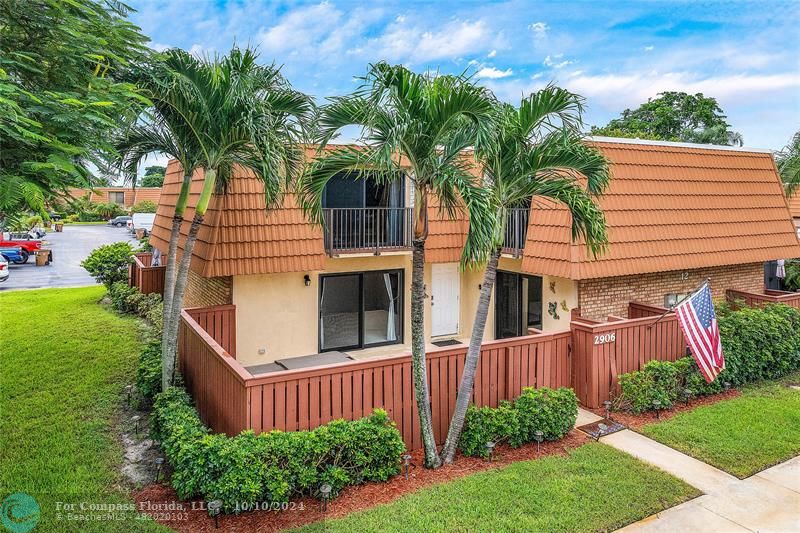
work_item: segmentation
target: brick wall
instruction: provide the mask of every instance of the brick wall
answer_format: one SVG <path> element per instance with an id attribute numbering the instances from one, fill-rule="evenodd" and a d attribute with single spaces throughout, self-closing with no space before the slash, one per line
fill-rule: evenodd
<path id="1" fill-rule="evenodd" d="M 189 273 L 183 306 L 184 308 L 199 307 L 207 307 L 217 305 L 232 304 L 232 277 L 226 277 L 204 278 L 190 270 Z"/>
<path id="2" fill-rule="evenodd" d="M 583 317 L 599 320 L 604 320 L 609 314 L 626 317 L 628 301 L 636 301 L 652 305 L 664 306 L 664 295 L 671 293 L 684 294 L 694 289 L 706 278 L 710 279 L 714 300 L 724 300 L 726 288 L 757 292 L 762 292 L 764 285 L 763 263 L 754 264 L 734 265 L 687 271 L 676 271 L 579 281 L 579 306 Z"/>

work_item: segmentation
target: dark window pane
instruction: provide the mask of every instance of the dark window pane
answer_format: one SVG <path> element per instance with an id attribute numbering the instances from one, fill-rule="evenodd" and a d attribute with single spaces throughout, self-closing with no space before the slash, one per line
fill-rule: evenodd
<path id="1" fill-rule="evenodd" d="M 360 345 L 359 333 L 360 329 L 360 298 L 359 275 L 350 276 L 331 276 L 322 278 L 322 288 L 320 298 L 320 344 L 323 350 L 351 347 L 356 347 Z"/>

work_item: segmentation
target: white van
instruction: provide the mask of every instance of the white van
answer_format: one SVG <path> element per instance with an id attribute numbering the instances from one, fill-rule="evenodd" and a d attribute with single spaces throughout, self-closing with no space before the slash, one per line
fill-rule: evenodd
<path id="1" fill-rule="evenodd" d="M 145 235 L 149 235 L 152 230 L 156 214 L 154 213 L 134 213 L 131 219 L 126 223 L 131 232 L 135 232 L 138 228 L 144 230 Z"/>

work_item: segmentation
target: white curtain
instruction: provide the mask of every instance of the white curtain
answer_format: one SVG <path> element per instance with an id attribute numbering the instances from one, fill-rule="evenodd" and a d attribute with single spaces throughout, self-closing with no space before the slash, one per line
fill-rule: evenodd
<path id="1" fill-rule="evenodd" d="M 389 273 L 385 273 L 383 276 L 389 302 L 387 322 L 387 332 L 386 337 L 387 341 L 394 341 L 397 339 L 395 329 L 395 313 L 394 300 Z"/>
<path id="2" fill-rule="evenodd" d="M 785 268 L 785 260 L 781 259 L 779 259 L 778 261 L 777 259 L 776 273 L 776 277 L 780 279 L 784 279 L 786 277 Z"/>
<path id="3" fill-rule="evenodd" d="M 322 288 L 319 305 L 319 314 L 320 326 L 319 330 L 320 340 L 320 347 L 325 350 L 325 327 L 323 311 L 324 311 L 324 306 L 323 308 L 326 283 L 324 278 L 321 279 Z"/>

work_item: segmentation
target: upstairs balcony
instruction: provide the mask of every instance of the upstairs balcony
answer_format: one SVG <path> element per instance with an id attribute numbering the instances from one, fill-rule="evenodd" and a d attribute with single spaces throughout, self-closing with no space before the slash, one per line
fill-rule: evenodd
<path id="1" fill-rule="evenodd" d="M 411 249 L 412 225 L 412 208 L 407 207 L 404 180 L 400 179 L 389 182 L 382 181 L 375 176 L 369 176 L 359 173 L 351 172 L 337 175 L 328 182 L 323 193 L 324 243 L 327 254 L 332 257 L 347 254 L 372 253 L 377 256 L 386 251 L 404 251 Z"/>
<path id="2" fill-rule="evenodd" d="M 525 206 L 524 208 L 513 208 L 508 210 L 502 253 L 518 258 L 522 255 L 525 245 L 529 220 L 530 208 Z"/>

